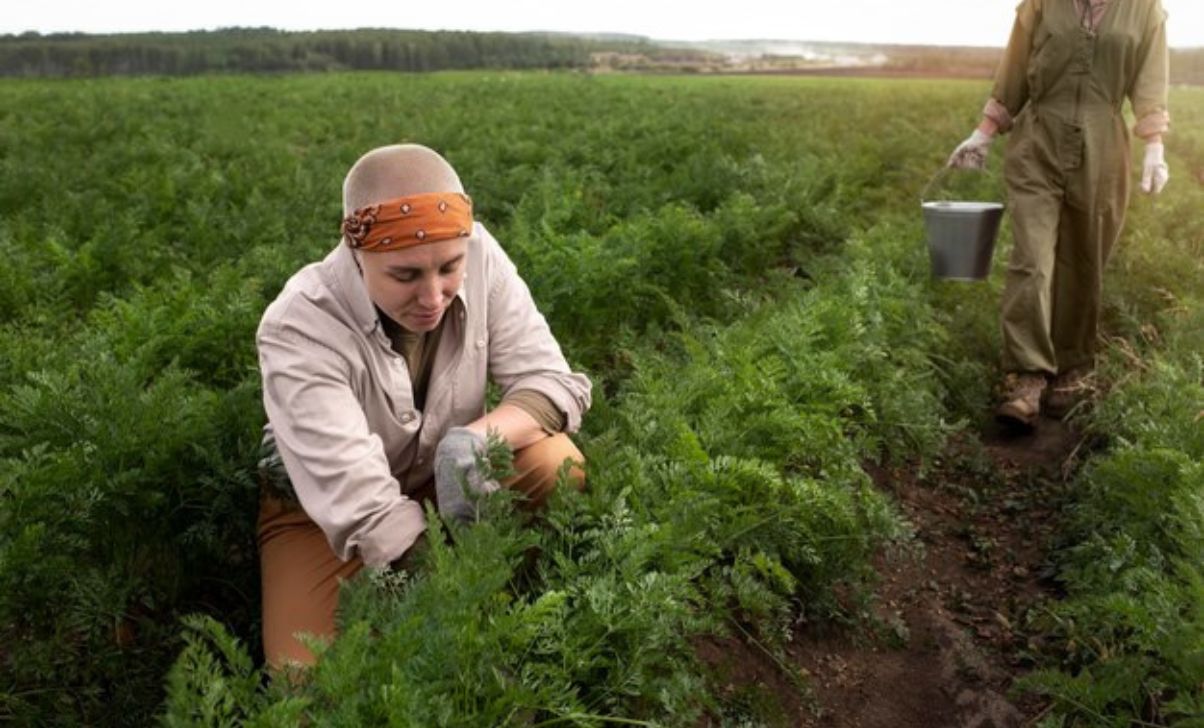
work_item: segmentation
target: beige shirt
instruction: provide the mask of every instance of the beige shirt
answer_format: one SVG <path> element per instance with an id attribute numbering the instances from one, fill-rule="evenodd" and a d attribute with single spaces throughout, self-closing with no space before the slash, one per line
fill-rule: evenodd
<path id="1" fill-rule="evenodd" d="M 268 428 L 302 508 L 325 533 L 336 555 L 345 560 L 358 554 L 368 565 L 384 565 L 400 556 L 426 528 L 422 508 L 406 495 L 430 480 L 435 447 L 448 428 L 474 421 L 485 412 L 486 377 L 492 377 L 504 394 L 530 389 L 545 396 L 563 413 L 567 432 L 576 431 L 590 403 L 591 382 L 582 374 L 572 372 L 516 269 L 492 235 L 478 222 L 469 241 L 464 282 L 444 316 L 449 317 L 439 341 L 423 411 L 414 407 L 412 382 L 403 356 L 393 350 L 366 290 L 351 250 L 341 243 L 321 262 L 308 265 L 292 277 L 265 313 L 256 334 Z"/>
<path id="2" fill-rule="evenodd" d="M 411 332 L 390 319 L 378 308 L 377 313 L 393 349 L 404 357 L 411 380 L 417 410 L 423 410 L 427 389 L 431 376 L 439 339 L 449 317 L 444 317 L 433 331 L 422 333 Z M 548 398 L 537 391 L 525 389 L 510 392 L 499 404 L 511 404 L 529 414 L 547 434 L 556 434 L 564 431 L 565 417 Z"/>

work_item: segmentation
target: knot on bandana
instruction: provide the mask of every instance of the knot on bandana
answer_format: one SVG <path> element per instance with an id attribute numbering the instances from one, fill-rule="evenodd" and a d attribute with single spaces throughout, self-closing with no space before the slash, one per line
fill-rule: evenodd
<path id="1" fill-rule="evenodd" d="M 421 244 L 469 236 L 473 224 L 471 199 L 463 193 L 429 193 L 395 198 L 357 209 L 342 221 L 341 230 L 352 248 L 373 252 L 381 252 Z"/>

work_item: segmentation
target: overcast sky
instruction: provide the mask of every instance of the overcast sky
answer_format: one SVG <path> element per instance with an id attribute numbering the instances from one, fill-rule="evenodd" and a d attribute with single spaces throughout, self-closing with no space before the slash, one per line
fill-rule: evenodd
<path id="1" fill-rule="evenodd" d="M 742 38 L 1002 46 L 1006 39 L 1017 0 L 795 0 L 786 3 L 755 0 L 720 2 L 663 2 L 659 0 L 617 0 L 541 2 L 533 0 L 461 0 L 454 2 L 347 0 L 339 2 L 282 2 L 278 0 L 221 0 L 136 2 L 129 0 L 1 0 L 0 33 L 79 31 L 96 33 L 158 30 L 175 31 L 233 26 L 266 26 L 295 30 L 370 27 L 520 31 L 622 32 L 675 40 L 734 39 Z M 1204 0 L 1161 0 L 1169 14 L 1168 33 L 1172 47 L 1204 46 Z"/>

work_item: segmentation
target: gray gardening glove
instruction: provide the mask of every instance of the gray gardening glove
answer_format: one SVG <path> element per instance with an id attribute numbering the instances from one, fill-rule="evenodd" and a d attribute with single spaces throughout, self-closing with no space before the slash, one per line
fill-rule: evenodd
<path id="1" fill-rule="evenodd" d="M 500 485 L 497 481 L 485 478 L 477 464 L 478 457 L 484 457 L 487 446 L 485 437 L 464 427 L 454 427 L 447 432 L 437 447 L 433 466 L 439 514 L 446 520 L 461 522 L 472 520 L 476 513 L 476 500 L 499 489 Z"/>
<path id="2" fill-rule="evenodd" d="M 947 167 L 962 169 L 983 169 L 994 137 L 976 128 L 971 135 L 956 148 L 947 161 Z"/>

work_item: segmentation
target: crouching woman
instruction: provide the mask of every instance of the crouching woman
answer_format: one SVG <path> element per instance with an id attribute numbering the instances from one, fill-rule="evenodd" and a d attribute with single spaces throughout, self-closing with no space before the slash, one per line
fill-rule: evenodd
<path id="1" fill-rule="evenodd" d="M 266 661 L 273 669 L 315 661 L 296 634 L 334 635 L 339 583 L 366 567 L 384 568 L 401 560 L 426 531 L 422 501 L 435 500 L 442 516 L 462 518 L 467 508 L 464 485 L 483 491 L 506 487 L 520 491 L 536 506 L 547 498 L 566 459 L 576 463 L 569 475 L 578 489 L 583 486 L 582 455 L 569 439 L 590 404 L 590 380 L 570 370 L 558 344 L 511 261 L 490 233 L 473 219 L 471 202 L 453 168 L 434 151 L 418 145 L 396 145 L 373 150 L 354 163 L 343 184 L 343 239 L 324 259 L 297 271 L 265 313 L 256 334 L 266 413 L 264 479 L 258 526 L 263 596 L 263 636 Z M 515 453 L 514 474 L 499 485 L 477 472 L 476 454 L 484 450 L 487 432 L 497 432 Z M 501 388 L 501 403 L 485 413 L 487 375 Z"/>

